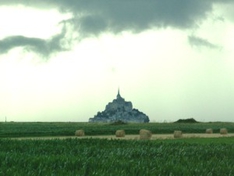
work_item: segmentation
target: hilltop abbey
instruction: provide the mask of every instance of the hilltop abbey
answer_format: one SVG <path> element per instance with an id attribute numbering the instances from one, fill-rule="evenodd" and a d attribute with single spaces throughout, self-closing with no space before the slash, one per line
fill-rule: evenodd
<path id="1" fill-rule="evenodd" d="M 135 123 L 145 123 L 149 122 L 149 117 L 142 112 L 136 109 L 134 109 L 131 102 L 125 101 L 125 99 L 121 97 L 119 90 L 118 91 L 116 98 L 111 102 L 107 104 L 104 111 L 100 112 L 97 113 L 94 117 L 89 119 L 89 122 L 114 122 L 119 121 Z"/>

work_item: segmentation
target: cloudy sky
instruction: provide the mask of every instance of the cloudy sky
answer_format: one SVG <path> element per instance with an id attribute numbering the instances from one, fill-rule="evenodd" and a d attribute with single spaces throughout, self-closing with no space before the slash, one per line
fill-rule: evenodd
<path id="1" fill-rule="evenodd" d="M 104 110 L 106 104 L 115 98 L 119 86 L 122 96 L 128 101 L 132 101 L 134 107 L 147 114 L 152 122 L 170 122 L 185 118 L 194 118 L 199 121 L 234 121 L 234 0 L 228 0 L 91 0 L 49 0 L 45 1 L 17 0 L 0 0 L 0 117 L 0 121 L 27 121 L 87 121 L 99 111 Z"/>

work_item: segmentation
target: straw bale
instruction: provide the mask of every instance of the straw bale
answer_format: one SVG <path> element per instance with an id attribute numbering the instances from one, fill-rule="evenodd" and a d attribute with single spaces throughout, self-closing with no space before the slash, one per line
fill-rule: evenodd
<path id="1" fill-rule="evenodd" d="M 212 134 L 213 133 L 213 129 L 209 128 L 210 129 L 206 129 L 206 133 L 208 134 Z"/>
<path id="2" fill-rule="evenodd" d="M 143 140 L 149 140 L 152 136 L 152 132 L 148 130 L 142 129 L 141 129 L 139 133 L 140 135 L 140 139 Z"/>
<path id="3" fill-rule="evenodd" d="M 176 130 L 174 132 L 174 138 L 181 138 L 182 136 L 182 131 Z"/>
<path id="4" fill-rule="evenodd" d="M 76 130 L 75 132 L 75 136 L 85 136 L 85 134 L 84 130 L 80 129 L 81 130 Z"/>
<path id="5" fill-rule="evenodd" d="M 123 130 L 117 130 L 115 134 L 117 138 L 118 137 L 125 137 L 125 131 Z"/>
<path id="6" fill-rule="evenodd" d="M 228 130 L 225 128 L 221 128 L 220 130 L 220 134 L 224 135 L 228 134 Z"/>

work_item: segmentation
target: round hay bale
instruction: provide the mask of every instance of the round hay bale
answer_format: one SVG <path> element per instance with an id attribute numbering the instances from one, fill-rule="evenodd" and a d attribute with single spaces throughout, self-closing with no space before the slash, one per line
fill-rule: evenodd
<path id="1" fill-rule="evenodd" d="M 85 134 L 84 130 L 80 129 L 82 130 L 76 130 L 75 132 L 75 136 L 85 136 Z"/>
<path id="2" fill-rule="evenodd" d="M 176 130 L 174 132 L 174 138 L 182 138 L 182 131 Z"/>
<path id="3" fill-rule="evenodd" d="M 224 135 L 228 134 L 228 130 L 225 128 L 221 128 L 220 130 L 220 134 Z"/>
<path id="4" fill-rule="evenodd" d="M 117 130 L 115 134 L 117 138 L 118 137 L 125 137 L 125 131 L 123 130 Z"/>
<path id="5" fill-rule="evenodd" d="M 213 134 L 213 129 L 209 128 L 210 129 L 206 129 L 206 134 Z"/>
<path id="6" fill-rule="evenodd" d="M 152 136 L 152 132 L 148 130 L 142 129 L 141 129 L 139 133 L 140 135 L 140 139 L 143 140 L 149 140 Z"/>

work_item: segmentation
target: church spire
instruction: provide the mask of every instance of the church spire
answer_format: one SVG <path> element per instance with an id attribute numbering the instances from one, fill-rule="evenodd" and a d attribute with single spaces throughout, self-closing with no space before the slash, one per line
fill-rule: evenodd
<path id="1" fill-rule="evenodd" d="M 118 99 L 122 99 L 121 95 L 120 94 L 120 89 L 118 88 L 117 100 Z"/>

